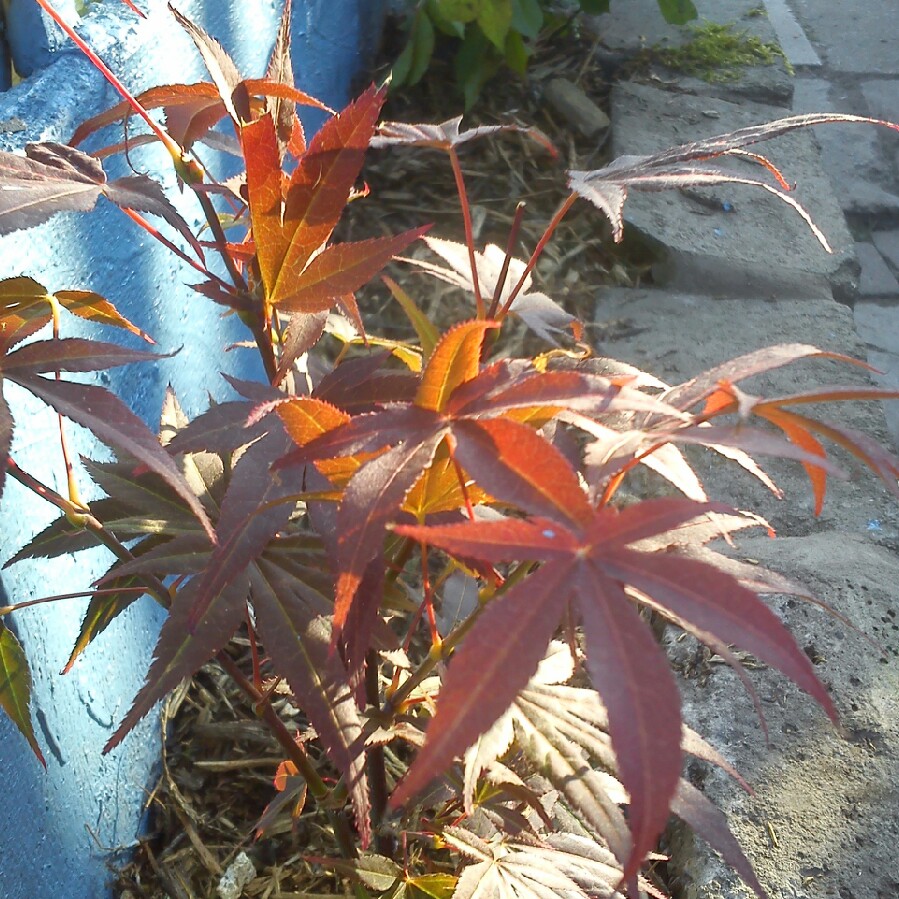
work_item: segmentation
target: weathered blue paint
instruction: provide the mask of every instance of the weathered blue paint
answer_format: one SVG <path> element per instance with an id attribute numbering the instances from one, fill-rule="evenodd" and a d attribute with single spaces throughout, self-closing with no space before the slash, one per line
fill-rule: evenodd
<path id="1" fill-rule="evenodd" d="M 78 599 L 15 614 L 15 626 L 33 664 L 36 730 L 49 764 L 44 774 L 16 730 L 0 715 L 0 765 L 4 800 L 0 805 L 0 895 L 6 899 L 33 899 L 38 896 L 92 899 L 106 895 L 108 850 L 133 846 L 152 767 L 158 756 L 158 719 L 147 719 L 119 748 L 105 758 L 99 753 L 142 682 L 160 621 L 160 611 L 145 598 L 114 622 L 67 677 L 58 674 L 73 644 L 85 603 Z M 171 383 L 189 414 L 204 409 L 209 394 L 221 400 L 230 394 L 218 373 L 220 368 L 244 378 L 260 375 L 252 354 L 242 349 L 223 355 L 222 347 L 244 337 L 233 319 L 221 319 L 218 308 L 187 287 L 193 275 L 102 199 L 96 212 L 83 216 L 60 216 L 42 227 L 0 239 L 0 277 L 30 274 L 51 289 L 79 287 L 99 291 L 156 338 L 162 351 L 181 349 L 174 357 L 110 373 L 108 382 L 150 424 L 156 423 L 166 383 Z M 82 34 L 134 91 L 156 84 L 200 80 L 206 77 L 192 46 L 158 0 L 151 0 L 149 20 L 140 21 L 114 0 L 95 4 L 81 26 Z M 294 60 L 300 86 L 337 108 L 348 100 L 350 82 L 366 44 L 374 40 L 372 3 L 365 0 L 294 0 Z M 29 140 L 67 139 L 77 122 L 111 105 L 118 98 L 85 60 L 65 49 L 42 71 L 0 97 L 0 123 L 23 119 L 25 131 L 0 131 L 0 147 L 18 150 Z M 181 0 L 178 7 L 220 40 L 247 74 L 262 74 L 281 7 L 271 0 Z M 17 423 L 13 453 L 20 465 L 63 492 L 55 418 L 28 394 L 7 386 Z M 21 563 L 2 573 L 2 581 L 10 602 L 85 588 L 109 560 L 101 550 L 44 564 Z M 5 558 L 53 517 L 51 507 L 10 482 L 0 508 L 0 557 Z M 135 155 L 135 163 L 173 185 L 162 153 Z M 102 459 L 108 452 L 74 426 L 75 452 Z M 199 210 L 188 195 L 177 200 L 187 221 L 199 223 Z M 68 334 L 78 333 L 78 324 L 68 324 Z"/>
<path id="2" fill-rule="evenodd" d="M 16 71 L 23 77 L 28 77 L 49 65 L 53 55 L 64 47 L 65 37 L 61 31 L 37 5 L 33 0 L 8 0 L 5 4 L 5 13 L 7 28 L 7 37 Z M 54 6 L 70 22 L 77 18 L 74 0 L 61 0 Z"/>
<path id="3" fill-rule="evenodd" d="M 10 50 L 7 38 L 7 34 L 2 7 L 0 7 L 0 92 L 8 90 L 11 85 L 11 61 Z"/>

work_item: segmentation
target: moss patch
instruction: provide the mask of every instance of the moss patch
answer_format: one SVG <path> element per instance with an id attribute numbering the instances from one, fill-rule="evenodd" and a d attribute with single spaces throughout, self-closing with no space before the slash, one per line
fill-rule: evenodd
<path id="1" fill-rule="evenodd" d="M 682 46 L 675 48 L 652 47 L 651 54 L 653 59 L 672 69 L 701 78 L 710 83 L 736 81 L 746 66 L 771 65 L 779 58 L 786 59 L 778 44 L 764 42 L 757 37 L 735 29 L 733 24 L 720 24 L 707 21 L 689 28 L 693 38 Z M 792 74 L 792 69 L 787 62 L 788 71 Z"/>

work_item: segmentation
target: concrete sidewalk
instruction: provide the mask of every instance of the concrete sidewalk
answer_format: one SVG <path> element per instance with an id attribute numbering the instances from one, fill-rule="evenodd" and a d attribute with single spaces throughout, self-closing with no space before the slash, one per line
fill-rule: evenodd
<path id="1" fill-rule="evenodd" d="M 765 514 L 780 536 L 737 541 L 736 557 L 770 567 L 808 585 L 813 593 L 883 647 L 883 656 L 857 633 L 805 603 L 786 598 L 773 602 L 835 696 L 845 733 L 838 735 L 817 708 L 774 671 L 751 671 L 769 727 L 770 745 L 766 746 L 751 703 L 726 665 L 689 639 L 669 643 L 672 660 L 683 675 L 684 715 L 745 775 L 757 793 L 748 797 L 727 777 L 698 765 L 688 772 L 723 811 L 772 899 L 895 899 L 899 894 L 899 557 L 899 505 L 870 474 L 848 464 L 850 480 L 830 484 L 822 516 L 814 518 L 808 482 L 800 466 L 760 460 L 788 497 L 778 502 L 737 468 L 706 456 L 693 459 L 711 497 Z M 876 127 L 831 125 L 752 148 L 773 158 L 836 251 L 828 257 L 793 210 L 759 191 L 731 188 L 630 194 L 625 209 L 625 233 L 654 252 L 653 289 L 607 291 L 597 303 L 597 322 L 625 320 L 629 326 L 599 349 L 606 355 L 633 363 L 675 383 L 749 350 L 774 343 L 799 341 L 867 360 L 879 373 L 819 362 L 790 367 L 747 385 L 766 395 L 840 383 L 899 385 L 899 133 Z M 801 112 L 838 111 L 899 120 L 899 36 L 893 0 L 838 5 L 822 0 L 766 0 L 767 17 L 755 0 L 695 0 L 701 16 L 781 45 L 788 62 L 748 69 L 736 83 L 711 84 L 655 65 L 635 83 L 616 84 L 612 97 L 613 155 L 640 154 Z M 619 59 L 650 45 L 680 46 L 692 32 L 663 24 L 655 0 L 613 0 L 611 13 L 593 24 L 605 54 Z M 752 894 L 714 854 L 683 831 L 674 831 L 670 847 L 678 899 L 741 899 Z M 899 448 L 899 402 L 836 405 L 822 415 Z"/>

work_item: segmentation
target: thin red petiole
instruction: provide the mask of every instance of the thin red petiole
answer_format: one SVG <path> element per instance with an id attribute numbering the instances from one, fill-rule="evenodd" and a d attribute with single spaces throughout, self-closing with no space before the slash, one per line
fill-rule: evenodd
<path id="1" fill-rule="evenodd" d="M 474 521 L 475 515 L 462 469 L 455 457 L 456 456 L 452 456 L 453 464 L 458 478 L 466 509 L 466 513 L 471 521 Z"/>
<path id="2" fill-rule="evenodd" d="M 72 457 L 65 430 L 64 418 L 62 414 L 58 414 L 58 425 L 61 449 L 66 476 L 68 495 L 70 502 L 77 507 L 87 509 L 86 504 L 81 500 L 73 464 Z M 50 295 L 48 301 L 51 309 L 52 323 L 52 340 L 60 340 L 60 318 L 59 313 L 60 309 L 59 302 L 54 296 Z M 61 372 L 57 369 L 54 373 L 55 381 L 61 381 Z"/>
<path id="3" fill-rule="evenodd" d="M 576 200 L 578 195 L 572 192 L 555 214 L 536 246 L 519 280 L 511 292 L 500 312 L 500 316 L 507 314 L 513 302 L 521 291 L 526 280 L 533 270 L 543 251 L 554 233 Z"/>
<path id="4" fill-rule="evenodd" d="M 261 668 L 255 631 L 249 609 L 247 609 L 247 627 L 252 659 L 253 683 L 256 689 L 263 694 Z"/>
<path id="5" fill-rule="evenodd" d="M 129 208 L 120 207 L 124 213 L 149 234 L 184 261 L 206 277 L 215 278 L 206 267 L 189 256 L 163 235 L 139 213 Z M 221 279 L 215 279 L 225 284 Z"/>
<path id="6" fill-rule="evenodd" d="M 422 579 L 422 588 L 424 595 L 423 605 L 427 613 L 429 627 L 431 635 L 432 646 L 438 648 L 442 645 L 442 639 L 438 630 L 434 609 L 432 587 L 429 574 L 428 561 L 428 549 L 427 544 L 422 544 L 421 551 Z"/>
<path id="7" fill-rule="evenodd" d="M 140 594 L 148 592 L 145 587 L 116 587 L 82 591 L 65 594 L 61 594 L 24 601 L 10 605 L 0 607 L 0 617 L 7 615 L 15 611 L 41 604 L 86 597 L 104 596 L 128 592 Z"/>
<path id="8" fill-rule="evenodd" d="M 520 201 L 517 205 L 507 242 L 505 258 L 498 278 L 490 307 L 487 314 L 488 320 L 492 320 L 495 316 L 508 274 L 509 267 L 519 235 L 526 206 L 525 201 Z"/>
<path id="9" fill-rule="evenodd" d="M 467 196 L 462 169 L 455 149 L 451 146 L 448 151 L 450 159 L 462 210 L 466 244 L 471 268 L 473 288 L 478 319 L 484 319 L 485 309 L 480 286 L 475 253 L 473 229 L 471 215 L 470 204 Z"/>
<path id="10" fill-rule="evenodd" d="M 60 15 L 48 0 L 35 0 L 39 5 L 88 58 L 133 109 L 147 124 L 160 140 L 175 160 L 179 163 L 183 163 L 184 151 L 173 138 L 149 116 L 148 112 L 127 89 L 117 77 L 88 45 Z"/>

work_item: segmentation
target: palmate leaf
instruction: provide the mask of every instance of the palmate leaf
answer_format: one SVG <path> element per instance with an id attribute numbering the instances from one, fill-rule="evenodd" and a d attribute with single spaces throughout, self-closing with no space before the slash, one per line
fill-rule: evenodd
<path id="1" fill-rule="evenodd" d="M 275 303 L 291 294 L 293 281 L 302 273 L 314 253 L 320 249 L 330 236 L 344 209 L 363 164 L 366 150 L 386 95 L 384 91 L 371 87 L 345 109 L 328 120 L 316 134 L 291 175 L 284 201 L 283 225 L 287 246 L 282 256 L 274 261 L 269 275 L 264 277 L 270 300 Z"/>
<path id="2" fill-rule="evenodd" d="M 147 590 L 146 580 L 137 574 L 106 579 L 103 584 L 104 589 L 117 589 L 114 593 L 95 594 L 91 598 L 82 620 L 78 635 L 70 655 L 60 673 L 65 674 L 70 671 L 79 657 L 87 648 L 109 625 L 117 616 L 123 612 Z"/>
<path id="3" fill-rule="evenodd" d="M 370 836 L 369 800 L 362 745 L 362 723 L 346 672 L 337 655 L 330 651 L 332 636 L 328 619 L 316 614 L 303 599 L 291 590 L 292 582 L 269 563 L 260 562 L 251 568 L 250 581 L 258 632 L 277 672 L 286 678 L 297 701 L 309 719 L 331 759 L 345 777 L 362 843 L 367 846 Z"/>
<path id="4" fill-rule="evenodd" d="M 217 653 L 222 650 L 245 617 L 248 591 L 248 580 L 245 576 L 236 578 L 226 585 L 207 607 L 204 625 L 193 633 L 187 626 L 200 580 L 192 580 L 176 594 L 168 616 L 161 629 L 145 684 L 137 694 L 130 709 L 104 748 L 104 754 L 115 748 L 160 699 Z"/>
<path id="5" fill-rule="evenodd" d="M 533 289 L 533 278 L 528 274 L 520 291 L 513 301 L 509 311 L 515 314 L 542 339 L 556 344 L 558 335 L 570 327 L 577 320 L 547 295 Z M 505 272 L 503 287 L 499 295 L 499 308 L 503 308 L 512 291 L 525 271 L 526 263 L 514 257 L 507 259 L 506 252 L 495 244 L 488 244 L 483 251 L 474 254 L 481 293 L 489 298 L 495 296 L 501 273 Z M 425 242 L 432 251 L 444 259 L 451 268 L 433 265 L 421 260 L 415 260 L 414 264 L 424 270 L 474 296 L 471 265 L 467 247 L 463 244 L 442 239 L 426 237 Z"/>
<path id="6" fill-rule="evenodd" d="M 3 463 L 0 467 L 0 497 L 2 495 L 5 484 L 6 472 L 6 461 L 9 457 L 11 448 L 14 430 L 14 422 L 10 408 L 4 397 L 0 394 L 0 459 Z"/>
<path id="7" fill-rule="evenodd" d="M 462 869 L 453 899 L 570 899 L 600 896 L 606 899 L 622 899 L 616 888 L 621 880 L 621 868 L 612 854 L 588 838 L 572 834 L 550 834 L 541 839 L 505 838 L 488 842 L 470 831 L 457 827 L 447 827 L 442 836 L 456 851 L 476 862 Z"/>
<path id="8" fill-rule="evenodd" d="M 311 261 L 307 267 L 291 282 L 290 286 L 282 289 L 276 301 L 277 309 L 289 312 L 314 313 L 326 310 L 340 297 L 351 294 L 370 281 L 388 262 L 427 232 L 430 225 L 387 237 L 355 242 L 346 242 L 327 247 Z"/>
<path id="9" fill-rule="evenodd" d="M 72 147 L 53 142 L 26 144 L 24 156 L 6 152 L 0 153 L 0 182 L 3 186 L 0 196 L 0 234 L 36 226 L 60 212 L 84 212 L 93 209 L 98 198 L 103 195 L 120 207 L 154 214 L 162 218 L 179 232 L 195 249 L 202 258 L 202 251 L 189 227 L 167 199 L 158 183 L 143 175 L 128 176 L 109 183 L 99 160 Z"/>
<path id="10" fill-rule="evenodd" d="M 615 776 L 616 764 L 608 733 L 608 714 L 595 691 L 565 685 L 575 671 L 570 647 L 555 640 L 532 678 L 503 716 L 466 752 L 463 796 L 469 815 L 473 812 L 472 794 L 477 776 L 495 759 L 507 753 L 513 741 L 565 797 L 569 806 L 611 849 L 616 858 L 626 857 L 629 837 L 620 807 L 630 800 Z M 671 810 L 685 821 L 723 857 L 761 897 L 765 895 L 746 858 L 727 826 L 725 816 L 687 782 L 680 780 Z M 686 726 L 682 735 L 682 750 L 724 769 L 748 790 L 748 785 L 722 757 Z M 777 583 L 791 593 L 795 586 Z"/>
<path id="11" fill-rule="evenodd" d="M 623 788 L 608 772 L 615 770 L 614 757 L 607 734 L 607 717 L 595 691 L 561 686 L 575 673 L 570 647 L 554 641 L 533 676 L 508 709 L 465 753 L 463 800 L 469 814 L 474 811 L 473 790 L 481 771 L 508 751 L 513 740 L 557 789 L 564 794 L 570 806 L 589 827 L 606 842 L 617 858 L 626 858 L 631 844 L 626 822 L 619 808 L 626 798 Z M 606 770 L 595 770 L 596 761 Z"/>
<path id="12" fill-rule="evenodd" d="M 297 360 L 314 346 L 324 333 L 328 318 L 327 310 L 319 313 L 311 314 L 300 313 L 289 316 L 289 320 L 283 337 L 276 375 L 273 382 L 274 386 L 280 385 Z"/>
<path id="13" fill-rule="evenodd" d="M 191 38 L 198 50 L 209 73 L 228 114 L 236 125 L 250 119 L 248 97 L 244 91 L 243 97 L 234 97 L 242 78 L 234 62 L 221 45 L 198 26 L 169 3 L 168 7 L 171 14 Z"/>
<path id="14" fill-rule="evenodd" d="M 26 657 L 22 648 L 12 631 L 0 621 L 0 705 L 28 742 L 39 761 L 46 769 L 46 762 L 35 737 L 30 712 L 31 676 Z"/>
<path id="15" fill-rule="evenodd" d="M 320 550 L 305 547 L 302 540 L 275 538 L 291 516 L 294 503 L 277 503 L 293 489 L 268 473 L 269 460 L 287 447 L 284 431 L 268 422 L 270 433 L 258 437 L 239 457 L 217 512 L 215 547 L 196 526 L 191 533 L 178 526 L 184 514 L 167 496 L 154 497 L 145 484 L 125 495 L 162 517 L 161 528 L 175 526 L 173 534 L 130 561 L 116 564 L 102 581 L 179 574 L 193 577 L 175 596 L 170 616 L 164 625 L 146 683 L 107 748 L 111 750 L 155 702 L 183 678 L 189 676 L 228 642 L 246 613 L 248 598 L 252 603 L 258 630 L 276 672 L 286 679 L 333 762 L 346 779 L 362 838 L 368 840 L 368 795 L 361 744 L 361 722 L 345 669 L 337 656 L 329 652 L 330 628 L 325 617 L 332 612 L 332 584 L 322 582 L 323 559 Z M 186 425 L 171 438 L 169 448 L 232 446 L 233 434 L 222 434 L 219 430 L 228 420 L 243 442 L 254 431 L 234 425 L 246 421 L 248 403 L 234 403 L 212 409 L 205 420 Z M 101 466 L 96 479 L 115 491 L 108 466 Z M 184 467 L 204 465 L 206 453 L 186 458 Z M 201 476 L 198 490 L 214 486 Z"/>
<path id="16" fill-rule="evenodd" d="M 429 467 L 443 436 L 438 433 L 420 443 L 400 443 L 368 463 L 354 475 L 348 484 L 338 511 L 337 525 L 338 529 L 337 559 L 338 573 L 335 597 L 334 624 L 338 629 L 346 622 L 350 607 L 369 564 L 380 551 L 386 524 L 403 504 L 407 495 L 419 479 L 423 470 Z"/>
<path id="17" fill-rule="evenodd" d="M 246 165 L 247 196 L 256 255 L 267 294 L 273 292 L 278 273 L 287 249 L 288 239 L 284 232 L 282 222 L 283 206 L 281 161 L 277 136 L 273 116 L 267 113 L 255 121 L 244 125 L 239 132 Z"/>
<path id="18" fill-rule="evenodd" d="M 78 317 L 100 324 L 109 325 L 127 330 L 152 344 L 152 338 L 119 313 L 113 304 L 92 291 L 64 290 L 51 295 L 45 287 L 33 279 L 25 277 L 4 279 L 0 284 L 0 321 L 2 328 L 0 347 L 7 350 L 51 320 L 52 310 L 51 304 L 54 298 L 65 309 Z"/>
<path id="19" fill-rule="evenodd" d="M 827 476 L 835 468 L 828 462 L 825 449 L 817 438 L 824 437 L 836 443 L 860 460 L 878 475 L 893 495 L 899 497 L 899 460 L 867 435 L 854 430 L 832 425 L 793 410 L 795 406 L 842 401 L 873 401 L 899 398 L 899 391 L 868 387 L 823 387 L 802 393 L 772 398 L 760 398 L 744 392 L 728 381 L 720 380 L 716 390 L 705 397 L 705 408 L 709 416 L 736 413 L 744 420 L 756 415 L 774 425 L 805 455 L 801 460 L 811 482 L 815 499 L 815 514 L 821 514 L 826 492 Z"/>
<path id="20" fill-rule="evenodd" d="M 743 152 L 743 148 L 804 128 L 829 123 L 856 123 L 880 125 L 899 131 L 899 125 L 873 118 L 833 113 L 821 113 L 788 117 L 761 125 L 748 127 L 710 138 L 686 144 L 651 155 L 620 157 L 601 169 L 589 171 L 569 171 L 569 188 L 598 207 L 611 222 L 614 241 L 619 242 L 623 239 L 622 211 L 629 190 L 662 190 L 730 183 L 756 186 L 774 195 L 791 207 L 803 218 L 812 232 L 826 250 L 831 251 L 827 240 L 802 206 L 786 193 L 789 186 L 777 170 L 767 159 Z M 739 158 L 760 164 L 773 174 L 779 186 L 711 165 L 703 165 L 706 161 L 729 156 Z"/>
<path id="21" fill-rule="evenodd" d="M 612 383 L 602 377 L 580 372 L 539 372 L 522 367 L 492 366 L 480 372 L 480 356 L 485 334 L 495 326 L 491 321 L 464 322 L 445 333 L 429 358 L 412 403 L 393 403 L 374 413 L 353 416 L 309 440 L 305 431 L 300 435 L 301 446 L 272 466 L 276 470 L 314 462 L 328 478 L 336 474 L 335 458 L 351 456 L 353 465 L 363 464 L 348 482 L 341 514 L 353 539 L 345 539 L 337 549 L 338 581 L 335 628 L 342 633 L 349 618 L 355 593 L 366 568 L 381 548 L 385 525 L 399 512 L 409 492 L 433 459 L 444 439 L 458 463 L 497 499 L 540 515 L 547 515 L 579 527 L 593 516 L 574 471 L 561 453 L 532 431 L 562 408 L 573 407 L 594 413 L 637 409 L 679 415 L 677 411 L 638 390 Z M 295 410 L 299 421 L 308 419 L 306 399 L 294 399 L 261 405 L 251 421 L 273 409 L 283 417 Z M 387 462 L 381 457 L 368 461 L 359 458 L 362 453 L 376 453 L 394 445 Z"/>
<path id="22" fill-rule="evenodd" d="M 123 348 L 116 345 L 74 338 L 38 341 L 22 346 L 0 359 L 0 372 L 7 378 L 25 388 L 63 415 L 92 431 L 97 438 L 132 459 L 131 480 L 137 467 L 142 466 L 157 474 L 173 493 L 183 501 L 198 523 L 212 536 L 212 528 L 203 506 L 171 457 L 160 444 L 158 438 L 113 394 L 101 387 L 54 380 L 41 375 L 57 371 L 91 371 L 148 359 L 156 359 L 155 355 Z M 7 439 L 12 429 L 6 429 Z"/>
<path id="23" fill-rule="evenodd" d="M 428 229 L 416 229 L 401 235 L 324 247 L 342 213 L 362 164 L 366 145 L 383 101 L 383 93 L 371 89 L 343 112 L 329 120 L 301 156 L 284 193 L 282 187 L 281 157 L 283 150 L 271 113 L 241 127 L 241 139 L 247 164 L 247 187 L 252 231 L 267 302 L 278 307 L 279 311 L 308 314 L 325 311 L 339 301 L 356 308 L 351 294 L 372 278 L 387 262 Z"/>
<path id="24" fill-rule="evenodd" d="M 317 856 L 306 856 L 306 862 L 318 864 L 352 878 L 371 890 L 383 893 L 393 887 L 397 880 L 403 877 L 403 868 L 390 858 L 373 853 L 364 853 L 352 860 Z"/>
<path id="25" fill-rule="evenodd" d="M 38 331 L 51 320 L 52 314 L 46 289 L 35 280 L 27 277 L 17 277 L 3 280 L 0 284 L 0 348 L 5 352 L 20 342 Z"/>
<path id="26" fill-rule="evenodd" d="M 113 394 L 101 387 L 47 379 L 37 374 L 16 370 L 6 375 L 69 419 L 91 431 L 98 439 L 116 449 L 120 449 L 162 477 L 187 504 L 211 539 L 215 539 L 214 531 L 205 510 L 169 454 L 160 444 L 156 436 Z"/>
<path id="27" fill-rule="evenodd" d="M 151 344 L 156 342 L 145 332 L 139 328 L 118 312 L 113 304 L 95 292 L 79 290 L 62 290 L 56 292 L 54 296 L 66 310 L 80 318 L 98 324 L 111 326 L 126 330 Z"/>
<path id="28" fill-rule="evenodd" d="M 268 834 L 273 833 L 273 828 L 285 807 L 289 807 L 289 815 L 294 828 L 305 806 L 308 792 L 307 784 L 294 765 L 288 760 L 279 765 L 274 780 L 275 787 L 278 791 L 278 796 L 267 804 L 255 826 L 255 839 L 259 839 Z"/>
<path id="29" fill-rule="evenodd" d="M 416 396 L 416 404 L 425 409 L 442 411 L 454 390 L 463 384 L 476 378 L 480 368 L 480 354 L 486 332 L 497 327 L 495 323 L 482 321 L 472 321 L 456 325 L 443 335 L 429 359 Z"/>
<path id="30" fill-rule="evenodd" d="M 222 504 L 215 530 L 216 542 L 208 565 L 199 577 L 193 600 L 194 605 L 188 618 L 188 627 L 192 630 L 205 627 L 204 619 L 208 609 L 219 593 L 232 579 L 245 577 L 246 567 L 260 555 L 278 531 L 285 527 L 293 511 L 292 503 L 276 503 L 294 491 L 281 477 L 268 475 L 268 463 L 286 444 L 286 437 L 278 430 L 274 430 L 247 449 L 237 462 Z"/>
<path id="31" fill-rule="evenodd" d="M 396 532 L 463 557 L 494 563 L 527 559 L 544 562 L 543 566 L 490 604 L 474 625 L 449 668 L 426 743 L 390 801 L 395 807 L 405 802 L 468 747 L 508 707 L 533 674 L 565 607 L 575 605 L 585 626 L 589 669 L 608 709 L 610 734 L 622 781 L 631 798 L 630 817 L 633 846 L 624 866 L 625 879 L 630 880 L 664 825 L 680 772 L 680 724 L 676 689 L 663 654 L 630 605 L 634 597 L 704 641 L 741 646 L 785 674 L 819 702 L 833 719 L 837 713 L 810 663 L 778 618 L 740 581 L 708 564 L 672 554 L 639 551 L 631 546 L 713 513 L 737 514 L 725 506 L 683 500 L 651 500 L 617 511 L 605 507 L 596 511 L 592 523 L 575 528 L 545 519 L 474 522 L 443 526 L 396 526 Z M 473 673 L 491 672 L 489 696 Z M 515 639 L 506 637 L 513 621 Z"/>
<path id="32" fill-rule="evenodd" d="M 615 760 L 608 734 L 608 716 L 595 691 L 540 681 L 539 672 L 518 697 L 507 714 L 514 725 L 518 744 L 565 796 L 576 813 L 605 839 L 617 857 L 622 857 L 621 848 L 629 842 L 625 823 L 617 807 L 630 801 L 619 782 L 607 772 L 615 770 Z M 672 801 L 672 810 L 729 863 L 762 898 L 765 894 L 745 856 L 728 828 L 724 815 L 682 778 Z M 682 750 L 723 769 L 748 790 L 748 786 L 739 775 L 719 754 L 688 728 L 683 727 Z M 561 645 L 555 656 L 565 654 L 570 658 L 570 649 Z"/>
<path id="33" fill-rule="evenodd" d="M 145 110 L 163 108 L 167 130 L 186 150 L 199 140 L 212 140 L 210 130 L 228 114 L 215 85 L 207 82 L 188 84 L 158 85 L 135 96 Z M 247 79 L 242 82 L 251 96 L 270 96 L 331 112 L 327 106 L 309 95 L 291 86 L 268 79 Z M 134 112 L 129 103 L 123 102 L 81 123 L 69 141 L 69 145 L 75 147 L 102 128 L 128 119 Z M 106 156 L 112 151 L 125 151 L 128 146 L 136 145 L 145 140 L 153 141 L 157 139 L 155 135 L 134 135 L 127 143 L 97 151 L 96 156 Z"/>
<path id="34" fill-rule="evenodd" d="M 267 100 L 266 108 L 271 114 L 276 126 L 277 136 L 282 157 L 286 148 L 290 146 L 295 156 L 299 157 L 306 147 L 305 138 L 301 122 L 296 114 L 295 104 L 275 96 L 269 96 Z M 291 43 L 291 30 L 290 25 L 292 5 L 290 0 L 285 0 L 278 30 L 266 72 L 266 79 L 293 89 L 294 79 L 290 49 Z"/>
<path id="35" fill-rule="evenodd" d="M 100 371 L 122 365 L 159 359 L 159 354 L 131 350 L 116 344 L 78 338 L 63 338 L 50 340 L 35 341 L 19 348 L 8 354 L 0 362 L 0 369 L 5 377 L 15 380 L 19 377 L 51 373 L 55 371 L 76 372 Z"/>

